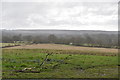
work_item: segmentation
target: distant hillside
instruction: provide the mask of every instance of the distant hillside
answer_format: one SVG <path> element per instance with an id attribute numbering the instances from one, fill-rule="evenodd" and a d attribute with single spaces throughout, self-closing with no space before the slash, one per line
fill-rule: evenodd
<path id="1" fill-rule="evenodd" d="M 47 36 L 51 34 L 53 34 L 57 36 L 63 36 L 70 35 L 74 36 L 86 34 L 92 35 L 93 34 L 108 34 L 108 35 L 112 34 L 116 34 L 119 32 L 115 31 L 103 31 L 89 30 L 2 30 L 3 35 L 17 35 L 21 34 L 22 35 L 42 35 Z"/>
<path id="2" fill-rule="evenodd" d="M 39 43 L 48 43 L 65 44 L 69 44 L 79 46 L 83 46 L 100 47 L 108 47 L 117 48 L 118 46 L 118 32 L 116 31 L 103 31 L 87 30 L 2 30 L 2 41 L 5 43 L 22 42 Z"/>

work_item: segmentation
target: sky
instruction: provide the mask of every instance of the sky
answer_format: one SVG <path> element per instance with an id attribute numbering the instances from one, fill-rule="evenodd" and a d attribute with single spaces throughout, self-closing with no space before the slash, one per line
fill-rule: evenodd
<path id="1" fill-rule="evenodd" d="M 2 13 L 0 23 L 2 25 L 2 29 L 48 29 L 67 30 L 98 30 L 113 31 L 117 31 L 118 29 L 118 0 L 97 0 L 99 1 L 91 0 L 82 0 L 42 0 L 3 0 L 2 3 Z"/>

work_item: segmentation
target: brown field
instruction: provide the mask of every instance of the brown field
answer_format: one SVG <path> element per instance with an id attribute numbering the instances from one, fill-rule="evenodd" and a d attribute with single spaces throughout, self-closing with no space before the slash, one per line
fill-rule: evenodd
<path id="1" fill-rule="evenodd" d="M 89 52 L 87 51 L 91 52 L 95 52 L 93 51 L 97 52 L 108 53 L 118 53 L 118 49 L 104 48 L 100 48 L 90 47 L 86 47 L 72 46 L 68 45 L 54 44 L 34 44 L 30 45 L 25 45 L 12 47 L 4 48 L 7 49 L 49 49 L 62 50 L 79 50 L 84 52 L 85 51 Z"/>

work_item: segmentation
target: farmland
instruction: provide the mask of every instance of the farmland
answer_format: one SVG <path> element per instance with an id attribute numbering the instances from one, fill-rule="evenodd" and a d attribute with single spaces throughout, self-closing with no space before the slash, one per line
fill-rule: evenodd
<path id="1" fill-rule="evenodd" d="M 119 42 L 120 44 L 120 32 L 118 28 L 120 22 L 119 21 L 120 8 L 118 0 L 97 0 L 93 1 L 85 0 L 1 0 L 1 5 L 0 9 L 2 13 L 1 12 L 0 21 L 1 26 L 0 33 L 1 31 L 0 44 L 0 53 L 1 51 L 0 58 L 0 79 L 5 80 L 29 79 L 38 80 L 40 79 L 45 80 L 49 79 L 51 80 L 58 79 L 56 80 L 66 79 L 70 80 L 75 79 L 86 80 L 90 79 L 91 80 L 119 80 L 120 76 L 119 71 L 120 66 L 120 62 L 118 58 L 120 57 L 119 53 L 120 47 Z"/>
<path id="2" fill-rule="evenodd" d="M 0 43 L 0 47 L 4 48 L 5 47 L 11 47 L 23 45 L 23 43 Z"/>
<path id="3" fill-rule="evenodd" d="M 118 51 L 117 49 L 97 48 L 83 47 L 78 47 L 66 45 L 50 44 L 32 44 L 34 45 L 29 45 L 19 46 L 7 48 L 3 48 L 3 59 L 2 57 L 3 64 L 3 68 L 2 77 L 5 78 L 118 78 L 118 59 L 117 55 Z"/>

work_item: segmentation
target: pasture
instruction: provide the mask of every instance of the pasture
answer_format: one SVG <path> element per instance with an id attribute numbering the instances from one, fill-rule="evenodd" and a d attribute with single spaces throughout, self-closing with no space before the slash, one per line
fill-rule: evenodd
<path id="1" fill-rule="evenodd" d="M 50 46 L 48 47 L 50 48 L 42 48 L 45 46 L 41 46 L 40 48 L 41 43 L 40 45 L 36 45 L 36 48 L 32 45 L 20 46 L 19 48 L 19 46 L 8 48 L 3 48 L 3 56 L 2 60 L 3 64 L 2 66 L 3 70 L 2 75 L 3 78 L 118 78 L 118 62 L 117 49 L 96 48 L 81 47 L 81 48 L 79 47 L 64 45 L 47 44 L 45 44 Z M 55 47 L 50 47 L 51 46 L 57 46 Z M 33 46 L 33 50 L 32 48 Z M 86 50 L 84 49 L 86 48 Z M 61 47 L 62 46 L 64 47 Z"/>
<path id="2" fill-rule="evenodd" d="M 5 48 L 5 47 L 9 47 L 20 46 L 24 44 L 22 43 L 0 43 L 0 47 Z"/>
<path id="3" fill-rule="evenodd" d="M 108 55 L 112 53 L 115 53 L 112 55 L 116 55 L 114 54 L 118 53 L 118 49 L 106 48 L 102 48 L 90 47 L 86 47 L 76 46 L 68 45 L 54 44 L 33 44 L 29 45 L 23 45 L 21 46 L 9 47 L 5 49 L 47 49 L 60 50 L 67 50 L 65 51 L 70 50 L 78 51 L 79 49 L 79 54 L 81 52 L 82 53 L 86 53 L 90 54 L 95 53 L 102 53 L 106 54 L 107 52 Z"/>

